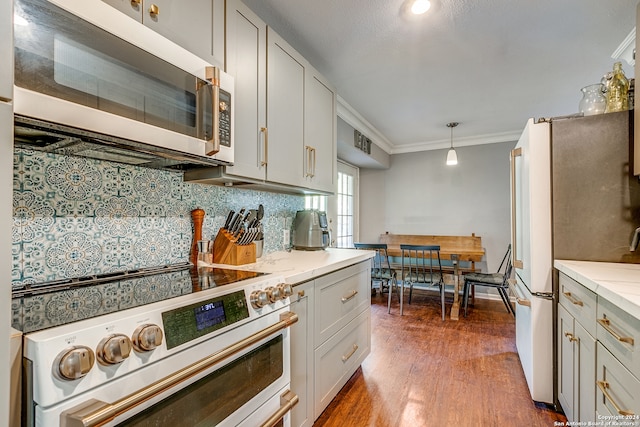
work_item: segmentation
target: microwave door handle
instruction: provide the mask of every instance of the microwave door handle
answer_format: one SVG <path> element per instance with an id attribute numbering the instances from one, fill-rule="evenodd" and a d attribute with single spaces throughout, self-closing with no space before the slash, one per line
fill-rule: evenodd
<path id="1" fill-rule="evenodd" d="M 220 111 L 219 107 L 220 99 L 220 77 L 219 68 L 215 67 L 206 67 L 205 72 L 207 81 L 211 82 L 212 88 L 212 116 L 213 114 L 212 123 L 212 138 L 205 141 L 205 154 L 208 156 L 212 156 L 219 152 L 220 148 L 220 135 L 219 124 L 220 116 L 219 118 Z"/>

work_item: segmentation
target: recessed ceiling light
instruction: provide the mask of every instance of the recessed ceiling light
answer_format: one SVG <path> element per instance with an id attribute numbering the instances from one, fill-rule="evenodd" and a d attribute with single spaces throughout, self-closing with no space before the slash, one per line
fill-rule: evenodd
<path id="1" fill-rule="evenodd" d="M 419 15 L 424 13 L 430 8 L 431 4 L 429 0 L 415 0 L 412 5 L 411 8 L 411 12 L 414 14 Z"/>

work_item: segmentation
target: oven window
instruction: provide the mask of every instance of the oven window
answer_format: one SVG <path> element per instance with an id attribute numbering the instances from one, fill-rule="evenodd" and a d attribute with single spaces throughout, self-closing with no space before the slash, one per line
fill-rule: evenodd
<path id="1" fill-rule="evenodd" d="M 247 354 L 183 389 L 173 395 L 118 425 L 122 427 L 127 426 L 179 426 L 183 427 L 200 426 L 214 426 L 222 421 L 283 375 L 283 336 L 278 336 Z"/>

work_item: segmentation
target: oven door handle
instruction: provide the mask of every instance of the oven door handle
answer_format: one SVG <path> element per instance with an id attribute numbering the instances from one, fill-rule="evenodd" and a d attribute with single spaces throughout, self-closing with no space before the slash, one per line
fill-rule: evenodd
<path id="1" fill-rule="evenodd" d="M 279 421 L 298 403 L 299 397 L 294 393 L 290 390 L 288 390 L 281 395 L 281 407 L 267 420 L 260 427 L 272 427 L 276 426 Z"/>
<path id="2" fill-rule="evenodd" d="M 101 426 L 108 422 L 150 399 L 210 368 L 216 364 L 236 354 L 279 331 L 287 328 L 298 321 L 298 315 L 292 312 L 288 312 L 280 314 L 280 321 L 256 333 L 188 366 L 183 369 L 157 381 L 150 385 L 118 400 L 111 404 L 94 399 L 63 412 L 60 416 L 60 427 L 78 427 Z"/>

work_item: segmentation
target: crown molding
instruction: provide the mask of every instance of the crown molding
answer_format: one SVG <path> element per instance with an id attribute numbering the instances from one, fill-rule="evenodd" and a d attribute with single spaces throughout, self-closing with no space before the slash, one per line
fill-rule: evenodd
<path id="1" fill-rule="evenodd" d="M 453 142 L 454 148 L 469 146 L 518 141 L 522 133 L 522 129 L 517 131 L 499 133 L 469 137 L 454 137 Z M 440 140 L 425 142 L 397 146 L 393 148 L 391 154 L 399 154 L 444 149 L 448 149 L 451 144 L 450 138 L 445 140 Z"/>
<path id="2" fill-rule="evenodd" d="M 351 106 L 339 95 L 337 95 L 337 113 L 340 118 L 372 140 L 376 145 L 388 154 L 391 154 L 394 145 L 380 132 Z"/>
<path id="3" fill-rule="evenodd" d="M 636 26 L 631 31 L 614 52 L 612 53 L 611 58 L 617 60 L 625 60 L 629 65 L 634 66 L 635 62 L 635 55 L 634 55 L 636 36 Z"/>

